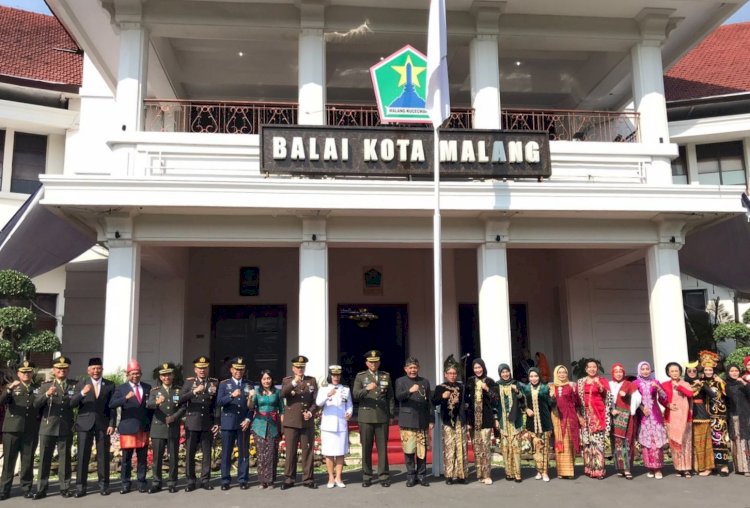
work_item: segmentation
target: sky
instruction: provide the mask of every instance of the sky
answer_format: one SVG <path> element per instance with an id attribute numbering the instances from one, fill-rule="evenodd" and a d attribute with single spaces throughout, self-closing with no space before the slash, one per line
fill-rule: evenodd
<path id="1" fill-rule="evenodd" d="M 0 5 L 3 5 L 41 13 L 50 14 L 49 10 L 46 6 L 44 0 L 0 0 Z M 750 21 L 750 2 L 744 6 L 733 16 L 725 22 L 725 24 Z"/>

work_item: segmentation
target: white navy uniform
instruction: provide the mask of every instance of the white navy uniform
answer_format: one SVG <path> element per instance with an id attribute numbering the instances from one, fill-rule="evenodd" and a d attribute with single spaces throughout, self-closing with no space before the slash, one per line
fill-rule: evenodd
<path id="1" fill-rule="evenodd" d="M 319 388 L 315 404 L 322 408 L 322 413 L 320 426 L 321 432 L 321 449 L 322 455 L 332 457 L 342 456 L 348 454 L 348 425 L 346 414 L 352 415 L 353 408 L 351 390 L 346 386 L 340 384 L 335 386 L 337 392 L 328 398 L 328 393 L 334 385 L 330 384 Z"/>

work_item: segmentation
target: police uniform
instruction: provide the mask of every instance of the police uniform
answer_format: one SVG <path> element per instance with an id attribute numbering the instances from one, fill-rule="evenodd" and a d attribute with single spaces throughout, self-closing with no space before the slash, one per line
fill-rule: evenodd
<path id="1" fill-rule="evenodd" d="M 73 439 L 74 413 L 71 404 L 71 399 L 75 392 L 75 384 L 67 379 L 67 372 L 62 380 L 55 379 L 42 385 L 39 391 L 39 396 L 34 400 L 34 405 L 41 414 L 41 421 L 39 433 L 40 445 L 40 460 L 36 494 L 33 499 L 41 499 L 46 497 L 53 455 L 56 448 L 58 453 L 58 473 L 61 497 L 70 497 L 71 471 L 71 451 Z M 69 357 L 61 356 L 53 362 L 53 367 L 59 369 L 68 369 L 71 363 Z M 47 393 L 51 387 L 55 387 L 55 392 L 48 398 Z"/>
<path id="2" fill-rule="evenodd" d="M 230 364 L 233 371 L 237 371 L 240 375 L 240 379 L 235 379 L 234 375 L 228 379 L 223 380 L 219 385 L 217 400 L 217 407 L 220 407 L 220 422 L 222 447 L 221 464 L 221 472 L 222 490 L 228 490 L 231 480 L 231 466 L 233 450 L 236 442 L 238 453 L 238 481 L 241 489 L 247 489 L 249 478 L 249 444 L 251 415 L 248 405 L 248 397 L 252 389 L 252 385 L 242 378 L 246 367 L 246 363 L 243 357 L 236 357 L 231 360 Z M 233 396 L 238 390 L 240 395 Z M 246 427 L 243 431 L 242 425 Z"/>
<path id="3" fill-rule="evenodd" d="M 372 455 L 373 441 L 377 443 L 378 457 L 378 476 L 382 485 L 386 488 L 390 486 L 387 446 L 388 430 L 390 419 L 394 417 L 395 410 L 394 393 L 390 375 L 386 372 L 377 370 L 372 372 L 368 369 L 357 374 L 352 388 L 354 400 L 358 403 L 358 416 L 357 420 L 360 428 L 360 439 L 362 444 L 363 486 L 370 486 L 373 478 L 372 463 Z M 367 362 L 380 362 L 380 351 L 372 350 L 364 354 Z M 376 383 L 376 387 L 368 391 L 367 386 L 372 383 Z"/>
<path id="4" fill-rule="evenodd" d="M 2 475 L 0 479 L 0 499 L 7 499 L 10 495 L 16 464 L 20 454 L 21 459 L 20 482 L 26 498 L 32 497 L 31 491 L 33 483 L 33 460 L 38 441 L 39 420 L 37 411 L 34 406 L 34 401 L 39 391 L 39 385 L 32 382 L 28 384 L 21 382 L 19 376 L 19 384 L 12 388 L 8 386 L 0 392 L 0 404 L 6 404 L 5 416 L 2 428 L 3 435 L 2 439 L 4 456 Z M 32 373 L 35 366 L 26 360 L 17 367 L 17 373 L 22 374 Z"/>
<path id="5" fill-rule="evenodd" d="M 318 488 L 314 482 L 313 467 L 314 439 L 314 418 L 318 408 L 315 403 L 318 389 L 315 378 L 304 375 L 301 381 L 297 381 L 294 376 L 288 376 L 282 380 L 281 396 L 285 401 L 286 406 L 283 425 L 284 437 L 286 444 L 285 479 L 281 487 L 282 491 L 293 486 L 296 479 L 297 463 L 297 449 L 300 445 L 303 471 L 303 484 L 310 488 Z M 297 356 L 291 360 L 294 367 L 305 367 L 308 360 L 305 356 Z M 309 418 L 305 420 L 304 415 L 309 412 Z"/>
<path id="6" fill-rule="evenodd" d="M 201 379 L 197 377 L 191 377 L 186 380 L 179 398 L 179 403 L 184 406 L 186 411 L 185 426 L 187 442 L 186 447 L 186 474 L 188 482 L 185 490 L 189 492 L 195 489 L 196 484 L 195 457 L 199 444 L 203 455 L 201 467 L 201 486 L 208 491 L 214 489 L 210 484 L 211 451 L 213 439 L 213 429 L 215 422 L 216 397 L 218 385 L 218 379 L 208 377 Z M 210 365 L 207 357 L 202 356 L 194 359 L 194 366 L 198 368 L 206 368 Z M 194 389 L 204 385 L 203 391 L 199 393 L 194 393 Z"/>
<path id="7" fill-rule="evenodd" d="M 162 487 L 162 467 L 165 448 L 168 454 L 168 475 L 167 482 L 169 490 L 173 494 L 176 490 L 178 467 L 179 442 L 180 434 L 180 421 L 186 410 L 179 406 L 180 387 L 161 385 L 151 391 L 146 405 L 153 412 L 150 435 L 152 443 L 153 457 L 152 475 L 153 479 L 149 493 L 159 492 Z M 174 363 L 162 363 L 159 369 L 159 375 L 170 374 L 174 372 Z M 157 399 L 163 396 L 163 401 L 157 405 Z"/>

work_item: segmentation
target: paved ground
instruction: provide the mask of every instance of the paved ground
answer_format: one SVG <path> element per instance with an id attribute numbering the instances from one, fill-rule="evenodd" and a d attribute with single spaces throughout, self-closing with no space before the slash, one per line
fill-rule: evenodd
<path id="1" fill-rule="evenodd" d="M 613 476 L 601 481 L 580 477 L 575 480 L 556 480 L 546 483 L 533 480 L 534 471 L 524 468 L 524 476 L 528 478 L 519 484 L 504 481 L 502 469 L 493 469 L 494 485 L 486 486 L 473 481 L 467 485 L 448 486 L 434 478 L 429 488 L 418 486 L 406 488 L 404 470 L 392 470 L 393 485 L 386 489 L 375 483 L 371 488 L 361 488 L 359 473 L 345 474 L 346 489 L 326 489 L 324 484 L 315 491 L 298 486 L 282 492 L 277 488 L 273 490 L 259 490 L 255 481 L 251 489 L 243 491 L 235 486 L 229 491 L 219 491 L 217 478 L 211 482 L 217 487 L 212 491 L 198 490 L 189 494 L 183 491 L 184 481 L 180 482 L 180 491 L 174 494 L 163 492 L 151 495 L 132 492 L 126 495 L 119 495 L 119 482 L 112 482 L 112 495 L 102 498 L 90 483 L 91 494 L 81 499 L 62 499 L 53 488 L 48 498 L 38 501 L 14 497 L 0 504 L 0 508 L 7 506 L 98 508 L 104 506 L 113 508 L 154 507 L 180 507 L 237 508 L 251 505 L 268 507 L 285 506 L 302 508 L 325 507 L 369 507 L 373 508 L 402 507 L 463 507 L 469 504 L 473 507 L 564 508 L 662 508 L 666 507 L 685 508 L 750 508 L 750 478 L 734 475 L 726 478 L 716 477 L 684 479 L 673 475 L 671 469 L 666 470 L 668 476 L 661 480 L 647 479 L 643 470 L 635 469 L 636 478 L 632 481 Z M 315 477 L 321 484 L 327 480 L 323 474 Z M 18 495 L 18 489 L 14 488 L 13 494 Z"/>

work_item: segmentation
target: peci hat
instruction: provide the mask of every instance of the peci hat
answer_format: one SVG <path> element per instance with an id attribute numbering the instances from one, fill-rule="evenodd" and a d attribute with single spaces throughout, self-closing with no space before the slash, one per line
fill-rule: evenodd
<path id="1" fill-rule="evenodd" d="M 98 357 L 94 357 L 89 359 L 88 366 L 103 366 L 103 364 L 102 359 Z"/>
<path id="2" fill-rule="evenodd" d="M 331 375 L 340 375 L 342 372 L 342 367 L 339 365 L 330 365 L 328 368 Z"/>
<path id="3" fill-rule="evenodd" d="M 193 363 L 196 368 L 205 368 L 209 367 L 210 363 L 207 357 L 203 356 L 199 356 L 201 357 L 196 358 Z"/>
<path id="4" fill-rule="evenodd" d="M 246 363 L 243 357 L 236 357 L 231 359 L 231 367 L 238 370 L 244 370 L 246 367 Z"/>
<path id="5" fill-rule="evenodd" d="M 25 373 L 29 373 L 34 371 L 35 365 L 27 360 L 22 361 L 17 367 L 17 372 Z"/>
<path id="6" fill-rule="evenodd" d="M 412 365 L 414 365 L 418 367 L 420 366 L 419 361 L 416 357 L 411 356 L 407 358 L 404 364 L 404 367 L 408 367 Z"/>
<path id="7" fill-rule="evenodd" d="M 293 358 L 292 358 L 291 362 L 294 367 L 305 367 L 308 362 L 308 358 L 302 355 L 299 355 Z"/>
<path id="8" fill-rule="evenodd" d="M 175 365 L 173 363 L 169 362 L 165 362 L 160 365 L 158 372 L 160 375 L 169 374 L 174 372 Z"/>
<path id="9" fill-rule="evenodd" d="M 137 371 L 141 372 L 141 367 L 139 363 L 136 359 L 131 359 L 128 363 L 126 369 L 126 373 L 131 373 L 129 372 Z"/>
<path id="10" fill-rule="evenodd" d="M 371 350 L 369 351 L 364 354 L 366 361 L 371 362 L 379 362 L 380 360 L 381 352 L 377 350 Z"/>
<path id="11" fill-rule="evenodd" d="M 55 359 L 53 364 L 52 367 L 60 369 L 70 367 L 71 361 L 69 357 L 61 356 L 56 359 Z"/>

